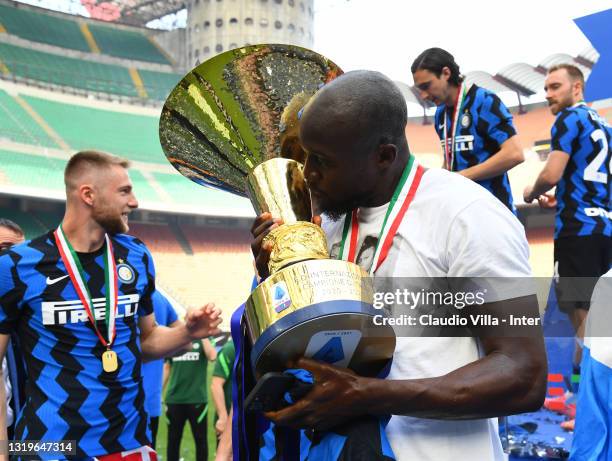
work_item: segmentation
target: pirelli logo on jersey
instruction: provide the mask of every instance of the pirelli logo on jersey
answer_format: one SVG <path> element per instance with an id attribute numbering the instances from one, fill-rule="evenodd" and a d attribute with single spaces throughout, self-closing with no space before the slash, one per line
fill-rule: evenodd
<path id="1" fill-rule="evenodd" d="M 89 322 L 89 319 L 83 305 L 80 300 L 73 300 L 71 301 L 49 301 L 41 303 L 42 317 L 42 321 L 44 325 L 58 325 Z M 131 294 L 118 296 L 118 307 L 117 318 L 133 317 L 137 311 L 140 298 L 140 294 Z M 105 319 L 105 298 L 96 298 L 92 300 L 96 319 L 99 320 Z"/>
<path id="2" fill-rule="evenodd" d="M 584 209 L 586 215 L 590 217 L 601 217 L 606 218 L 612 220 L 612 211 L 608 211 L 602 208 L 598 207 L 592 207 L 588 208 Z"/>
<path id="3" fill-rule="evenodd" d="M 474 135 L 462 135 L 455 137 L 455 152 L 463 152 L 472 151 L 474 148 Z M 447 138 L 447 143 L 450 148 L 451 138 Z M 440 142 L 442 147 L 444 148 L 444 142 L 441 140 Z"/>

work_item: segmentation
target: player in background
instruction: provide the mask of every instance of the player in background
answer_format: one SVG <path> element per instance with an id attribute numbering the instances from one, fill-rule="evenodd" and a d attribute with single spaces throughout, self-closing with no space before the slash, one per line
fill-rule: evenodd
<path id="1" fill-rule="evenodd" d="M 476 182 L 487 189 L 514 213 L 516 213 L 507 172 L 524 161 L 524 155 L 513 123 L 511 114 L 497 95 L 476 85 L 468 85 L 461 74 L 458 65 L 450 53 L 440 48 L 430 48 L 421 53 L 414 61 L 411 67 L 414 83 L 422 98 L 430 101 L 437 105 L 435 116 L 435 129 L 441 141 L 445 158 L 444 167 L 450 171 L 456 172 Z"/>
<path id="2" fill-rule="evenodd" d="M 171 329 L 157 325 L 154 318 L 151 295 L 155 290 L 155 271 L 152 258 L 147 248 L 140 240 L 128 235 L 128 216 L 138 205 L 127 170 L 129 162 L 98 151 L 83 151 L 72 156 L 65 169 L 66 209 L 64 217 L 57 229 L 14 247 L 0 255 L 0 358 L 4 357 L 11 332 L 17 332 L 27 366 L 28 380 L 25 405 L 18 417 L 15 432 L 15 440 L 38 440 L 46 442 L 73 441 L 76 457 L 104 461 L 128 459 L 155 460 L 144 404 L 144 393 L 141 381 L 141 365 L 144 360 L 169 356 L 194 340 L 218 333 L 219 311 L 211 304 L 188 312 L 183 326 Z M 67 459 L 70 443 L 65 443 L 61 453 L 37 452 L 42 459 Z M 0 415 L 0 440 L 6 440 L 5 412 Z M 0 386 L 0 401 L 4 401 L 4 386 Z"/>
<path id="3" fill-rule="evenodd" d="M 536 199 L 543 208 L 556 208 L 554 241 L 555 289 L 560 310 L 568 314 L 576 331 L 577 345 L 574 360 L 574 374 L 580 374 L 581 343 L 593 288 L 598 278 L 609 270 L 612 263 L 612 211 L 611 196 L 612 130 L 607 121 L 583 101 L 584 77 L 579 68 L 570 64 L 562 64 L 549 68 L 545 84 L 546 97 L 551 111 L 556 118 L 551 130 L 551 150 L 546 163 L 533 185 L 527 187 L 524 192 L 524 201 L 529 204 Z M 555 196 L 547 192 L 556 186 Z"/>

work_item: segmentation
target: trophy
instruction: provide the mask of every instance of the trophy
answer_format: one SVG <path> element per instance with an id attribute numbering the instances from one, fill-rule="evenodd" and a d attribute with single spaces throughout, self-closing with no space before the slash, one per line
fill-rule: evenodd
<path id="1" fill-rule="evenodd" d="M 296 101 L 305 101 L 323 85 L 343 73 L 334 63 L 313 51 L 290 45 L 261 44 L 235 49 L 218 55 L 196 67 L 182 79 L 167 99 L 160 118 L 160 141 L 169 162 L 182 174 L 198 184 L 249 197 L 257 213 L 268 212 L 285 223 L 264 237 L 272 246 L 269 267 L 270 276 L 255 289 L 246 302 L 245 319 L 251 348 L 251 364 L 257 379 L 268 372 L 283 371 L 291 360 L 304 356 L 349 368 L 363 376 L 376 376 L 390 363 L 395 347 L 395 337 L 392 327 L 374 322 L 375 316 L 384 317 L 386 312 L 374 308 L 372 283 L 366 272 L 354 263 L 330 259 L 325 234 L 321 228 L 313 224 L 311 199 L 303 173 L 303 158 L 297 137 Z"/>

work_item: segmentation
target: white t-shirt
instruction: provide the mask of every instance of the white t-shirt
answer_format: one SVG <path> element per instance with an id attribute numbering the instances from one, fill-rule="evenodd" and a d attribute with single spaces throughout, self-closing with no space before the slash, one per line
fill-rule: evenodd
<path id="1" fill-rule="evenodd" d="M 612 297 L 612 269 L 611 269 L 600 278 L 594 288 L 589 311 L 587 319 L 584 342 L 585 346 L 590 350 L 591 357 L 610 368 L 612 368 L 612 317 L 610 314 L 610 308 Z"/>
<path id="2" fill-rule="evenodd" d="M 399 227 L 388 256 L 376 272 L 374 277 L 530 277 L 531 271 L 528 261 L 529 251 L 523 227 L 516 217 L 495 197 L 479 185 L 457 174 L 440 169 L 430 169 L 425 172 L 417 192 Z M 488 419 L 461 421 L 436 420 L 394 415 L 385 430 L 398 461 L 450 461 L 458 458 L 474 460 L 505 460 L 498 433 L 496 419 Z M 392 367 L 387 379 L 415 379 L 441 376 L 476 360 L 482 356 L 477 339 L 469 337 L 398 337 Z M 357 263 L 368 271 L 387 207 L 360 209 Z M 344 219 L 334 222 L 324 221 L 323 226 L 326 232 L 331 255 L 337 257 Z M 505 299 L 519 295 L 504 297 L 500 294 L 498 299 Z"/>

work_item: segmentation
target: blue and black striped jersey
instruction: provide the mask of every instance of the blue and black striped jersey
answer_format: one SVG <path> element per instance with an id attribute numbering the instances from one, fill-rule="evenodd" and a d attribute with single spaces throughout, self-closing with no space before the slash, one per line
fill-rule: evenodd
<path id="1" fill-rule="evenodd" d="M 18 417 L 14 439 L 47 441 L 76 440 L 78 459 L 90 459 L 95 456 L 133 449 L 150 443 L 150 434 L 144 406 L 144 393 L 141 381 L 141 356 L 138 317 L 153 313 L 151 297 L 154 287 L 155 272 L 152 257 L 142 241 L 127 235 L 114 235 L 112 240 L 118 275 L 118 309 L 116 321 L 116 338 L 111 348 L 118 354 L 119 368 L 114 373 L 103 372 L 101 356 L 105 349 L 96 334 L 63 264 L 52 232 L 13 247 L 0 255 L 0 333 L 7 334 L 16 330 L 27 367 L 26 402 Z M 95 253 L 79 254 L 101 333 L 106 337 L 105 312 L 105 281 L 102 249 Z"/>
<path id="2" fill-rule="evenodd" d="M 556 189 L 557 209 L 555 231 L 555 238 L 571 236 L 585 236 L 598 234 L 612 237 L 612 200 L 611 196 L 612 184 L 612 129 L 605 119 L 594 110 L 582 103 L 559 112 L 551 130 L 551 150 L 564 152 L 569 155 L 569 160 Z"/>
<path id="3" fill-rule="evenodd" d="M 516 134 L 511 114 L 497 95 L 483 88 L 473 85 L 468 90 L 461 112 L 458 116 L 460 127 L 455 137 L 455 156 L 451 171 L 461 171 L 484 162 L 500 150 L 501 145 L 507 140 Z M 477 181 L 477 183 L 486 188 L 511 210 L 516 213 L 507 172 L 497 177 Z M 444 121 L 445 113 L 448 121 L 447 134 L 447 141 L 449 148 L 454 127 L 450 126 L 453 117 L 452 108 L 447 108 L 444 104 L 437 107 L 435 115 L 435 127 L 444 149 Z"/>

